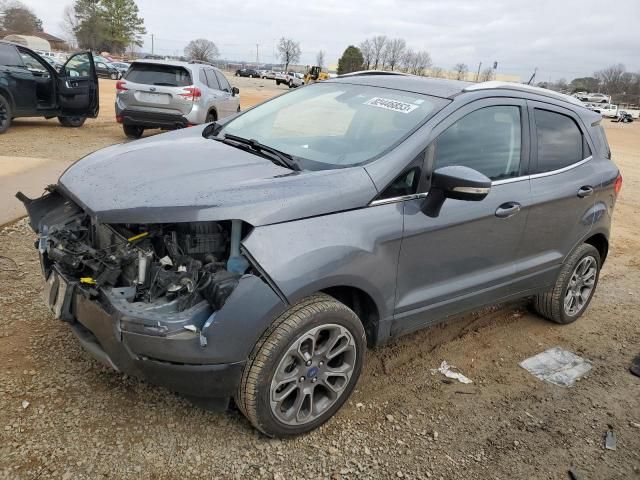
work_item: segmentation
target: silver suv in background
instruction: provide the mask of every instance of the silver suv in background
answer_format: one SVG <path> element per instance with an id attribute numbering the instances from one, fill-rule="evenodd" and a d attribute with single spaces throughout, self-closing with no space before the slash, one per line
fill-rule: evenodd
<path id="1" fill-rule="evenodd" d="M 145 60 L 133 62 L 124 77 L 116 83 L 116 99 L 115 104 L 116 120 L 123 125 L 124 133 L 130 138 L 140 138 L 147 128 L 175 129 L 218 120 L 240 111 L 239 96 L 239 89 L 231 86 L 221 71 L 207 63 L 157 60 Z"/>

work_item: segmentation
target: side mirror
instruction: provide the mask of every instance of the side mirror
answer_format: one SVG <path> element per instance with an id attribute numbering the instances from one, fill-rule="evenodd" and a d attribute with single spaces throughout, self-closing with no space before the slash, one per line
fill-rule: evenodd
<path id="1" fill-rule="evenodd" d="M 421 207 L 422 212 L 431 217 L 437 217 L 446 198 L 468 201 L 481 201 L 489 194 L 491 187 L 491 181 L 488 177 L 474 169 L 463 166 L 448 166 L 437 169 L 433 172 L 430 190 Z"/>
<path id="2" fill-rule="evenodd" d="M 233 87 L 232 90 L 232 96 L 234 96 L 240 93 L 240 91 L 238 87 Z"/>

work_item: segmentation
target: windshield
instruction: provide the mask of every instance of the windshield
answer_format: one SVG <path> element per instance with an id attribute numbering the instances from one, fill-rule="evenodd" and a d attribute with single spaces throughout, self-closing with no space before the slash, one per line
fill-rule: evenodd
<path id="1" fill-rule="evenodd" d="M 359 85 L 326 82 L 311 85 L 276 98 L 245 113 L 225 125 L 217 135 L 231 134 L 248 139 L 252 139 L 298 158 L 303 167 L 311 169 L 340 168 L 364 163 L 392 148 L 445 105 L 447 100 L 409 92 Z"/>

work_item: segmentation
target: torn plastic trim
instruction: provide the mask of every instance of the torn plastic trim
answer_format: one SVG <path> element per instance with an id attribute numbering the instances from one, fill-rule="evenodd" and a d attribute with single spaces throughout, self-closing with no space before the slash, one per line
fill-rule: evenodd
<path id="1" fill-rule="evenodd" d="M 267 273 L 260 265 L 245 246 L 241 243 L 241 252 L 246 258 L 249 262 L 252 268 L 259 274 L 259 278 L 261 278 L 274 292 L 285 305 L 290 306 L 291 304 L 287 298 L 284 293 Z"/>

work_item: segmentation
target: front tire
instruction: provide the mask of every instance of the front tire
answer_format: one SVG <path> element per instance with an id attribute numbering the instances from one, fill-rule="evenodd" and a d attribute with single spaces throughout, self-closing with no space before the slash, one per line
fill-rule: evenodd
<path id="1" fill-rule="evenodd" d="M 68 128 L 78 128 L 82 126 L 86 121 L 86 117 L 77 116 L 67 117 L 63 117 L 59 116 L 58 119 L 61 125 Z"/>
<path id="2" fill-rule="evenodd" d="M 315 429 L 331 418 L 341 407 L 353 391 L 361 372 L 365 355 L 366 343 L 363 325 L 352 310 L 328 295 L 316 294 L 303 300 L 283 313 L 260 338 L 246 364 L 235 400 L 239 408 L 255 428 L 269 436 L 285 437 L 299 435 Z"/>
<path id="3" fill-rule="evenodd" d="M 550 291 L 534 296 L 533 307 L 538 314 L 556 323 L 563 324 L 570 324 L 579 318 L 587 308 L 597 287 L 601 264 L 601 258 L 597 249 L 589 244 L 582 244 L 571 253 L 562 266 L 554 287 Z"/>
<path id="4" fill-rule="evenodd" d="M 140 126 L 134 125 L 123 125 L 123 130 L 127 138 L 134 139 L 138 139 L 142 136 L 144 132 L 144 128 Z"/>
<path id="5" fill-rule="evenodd" d="M 11 105 L 7 99 L 4 96 L 0 95 L 0 134 L 6 132 L 10 126 L 12 121 L 12 114 L 13 116 Z"/>

